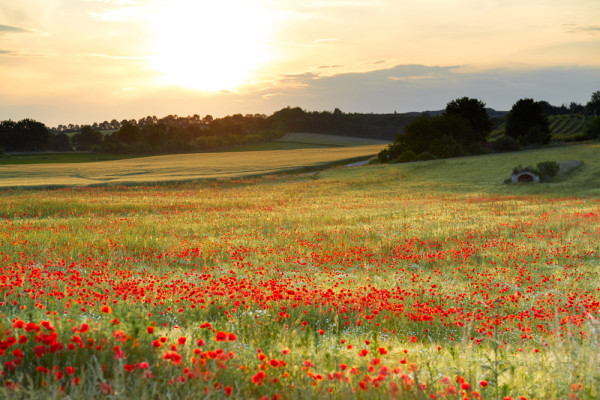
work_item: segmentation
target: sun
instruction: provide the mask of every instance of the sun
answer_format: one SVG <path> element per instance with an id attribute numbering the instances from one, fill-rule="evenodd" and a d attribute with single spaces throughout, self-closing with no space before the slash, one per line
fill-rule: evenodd
<path id="1" fill-rule="evenodd" d="M 256 0 L 166 0 L 161 3 L 159 12 L 154 23 L 154 48 L 152 60 L 153 66 L 159 74 L 161 83 L 180 86 L 191 89 L 205 91 L 234 90 L 248 82 L 257 68 L 269 59 L 267 43 L 271 18 L 269 12 Z"/>

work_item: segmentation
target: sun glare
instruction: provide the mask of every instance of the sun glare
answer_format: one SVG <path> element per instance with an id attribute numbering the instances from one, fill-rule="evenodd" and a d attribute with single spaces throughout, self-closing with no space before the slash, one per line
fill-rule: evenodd
<path id="1" fill-rule="evenodd" d="M 160 11 L 154 24 L 155 44 L 153 60 L 154 67 L 161 75 L 162 84 L 175 85 L 197 90 L 208 91 L 230 90 L 238 88 L 248 82 L 252 77 L 252 72 L 269 58 L 266 43 L 268 37 L 270 18 L 268 10 L 262 7 L 259 2 L 251 0 L 168 0 L 161 3 Z"/>

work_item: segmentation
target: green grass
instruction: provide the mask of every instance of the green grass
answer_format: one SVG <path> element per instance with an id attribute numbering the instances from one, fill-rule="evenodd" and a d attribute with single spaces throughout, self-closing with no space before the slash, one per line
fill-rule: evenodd
<path id="1" fill-rule="evenodd" d="M 105 161 L 119 160 L 132 158 L 143 157 L 142 155 L 129 154 L 91 153 L 41 153 L 37 154 L 11 155 L 7 157 L 0 157 L 0 165 L 12 165 L 35 164 L 71 163 L 83 163 Z"/>
<path id="2" fill-rule="evenodd" d="M 393 165 L 394 171 L 401 176 L 405 185 L 417 191 L 425 190 L 435 192 L 470 193 L 505 194 L 542 194 L 568 196 L 573 195 L 600 195 L 600 143 L 571 144 L 533 150 L 441 160 L 436 160 Z M 582 166 L 565 176 L 557 177 L 553 183 L 535 185 L 519 184 L 504 185 L 503 181 L 511 175 L 513 168 L 519 165 L 532 166 L 544 161 L 567 161 L 578 160 L 583 162 Z M 359 174 L 365 174 L 365 180 L 370 175 L 377 176 L 377 172 L 364 169 Z M 370 168 L 384 168 L 382 165 Z"/>

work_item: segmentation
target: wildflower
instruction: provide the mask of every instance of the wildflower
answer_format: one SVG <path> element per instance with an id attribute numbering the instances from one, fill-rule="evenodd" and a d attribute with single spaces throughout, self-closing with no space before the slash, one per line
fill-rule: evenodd
<path id="1" fill-rule="evenodd" d="M 114 394 L 114 391 L 110 384 L 109 384 L 105 382 L 101 382 L 99 388 L 100 392 L 103 394 Z"/>
<path id="2" fill-rule="evenodd" d="M 259 386 L 263 383 L 262 382 L 266 377 L 266 373 L 263 371 L 259 371 L 258 373 L 254 375 L 251 379 L 251 382 L 254 383 Z"/>

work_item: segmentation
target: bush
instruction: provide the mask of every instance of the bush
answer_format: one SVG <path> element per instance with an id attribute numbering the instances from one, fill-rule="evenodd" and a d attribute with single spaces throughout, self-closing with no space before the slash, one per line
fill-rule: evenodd
<path id="1" fill-rule="evenodd" d="M 420 161 L 434 160 L 438 158 L 433 154 L 429 152 L 423 152 L 417 156 L 417 160 Z"/>
<path id="2" fill-rule="evenodd" d="M 587 125 L 584 131 L 584 135 L 585 139 L 596 139 L 600 138 L 600 116 L 597 116 Z"/>
<path id="3" fill-rule="evenodd" d="M 403 152 L 400 156 L 393 160 L 394 163 L 403 163 L 415 161 L 417 160 L 417 154 L 412 151 L 408 150 L 408 151 Z"/>
<path id="4" fill-rule="evenodd" d="M 546 162 L 541 162 L 537 164 L 537 170 L 540 172 L 542 180 L 550 180 L 557 175 L 560 168 L 558 163 L 554 161 L 544 161 Z"/>
<path id="5" fill-rule="evenodd" d="M 494 151 L 499 153 L 508 152 L 519 151 L 520 147 L 518 143 L 514 138 L 505 136 L 498 139 L 494 142 L 492 147 Z"/>
<path id="6" fill-rule="evenodd" d="M 383 149 L 385 150 L 380 151 L 377 156 L 379 162 L 384 163 L 386 163 L 389 159 L 389 154 L 388 149 Z"/>
<path id="7" fill-rule="evenodd" d="M 545 145 L 550 143 L 551 139 L 551 133 L 549 129 L 547 130 L 542 125 L 537 125 L 532 127 L 527 131 L 526 135 L 519 137 L 519 142 L 524 145 Z"/>
<path id="8" fill-rule="evenodd" d="M 380 162 L 385 163 L 396 159 L 407 149 L 403 144 L 398 142 L 393 142 L 395 143 L 390 144 L 387 149 L 385 149 L 378 153 L 378 158 Z"/>
<path id="9" fill-rule="evenodd" d="M 448 135 L 445 135 L 440 138 L 436 138 L 432 140 L 429 146 L 429 150 L 439 158 L 444 158 L 457 157 L 465 155 L 466 153 L 462 147 L 453 137 Z"/>

